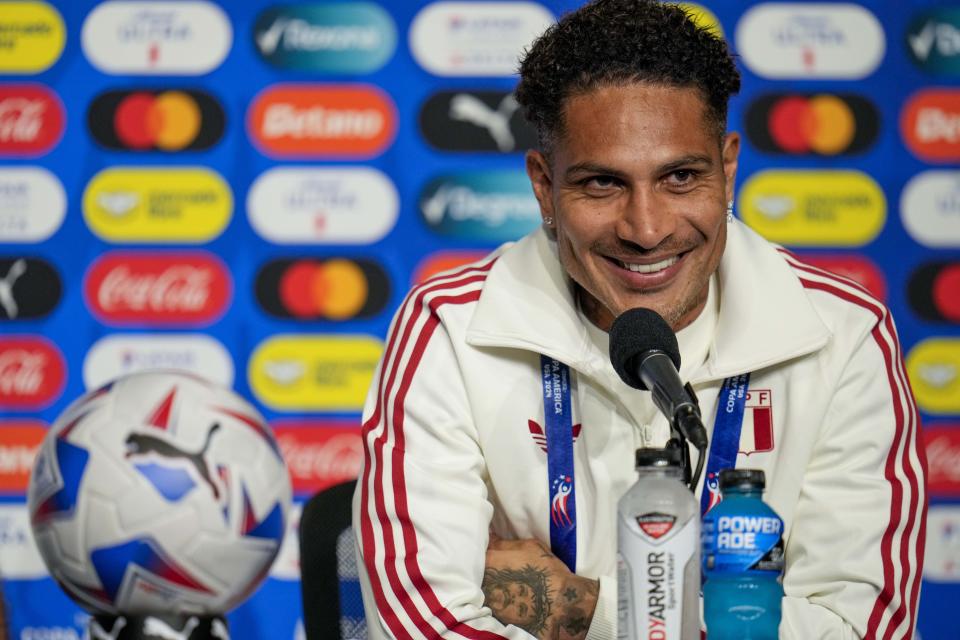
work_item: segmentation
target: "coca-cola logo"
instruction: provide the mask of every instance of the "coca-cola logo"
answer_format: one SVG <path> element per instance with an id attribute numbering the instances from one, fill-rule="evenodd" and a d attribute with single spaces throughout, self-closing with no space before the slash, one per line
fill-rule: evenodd
<path id="1" fill-rule="evenodd" d="M 52 91 L 40 85 L 30 84 L 0 86 L 0 155 L 23 155 L 32 156 L 44 154 L 57 144 L 63 134 L 65 123 L 64 109 L 59 99 Z"/>
<path id="2" fill-rule="evenodd" d="M 177 253 L 147 253 L 115 252 L 104 256 L 93 265 L 87 275 L 84 289 L 88 307 L 102 322 L 122 324 L 139 323 L 153 325 L 206 325 L 220 317 L 228 306 L 232 293 L 232 284 L 228 271 L 218 258 L 203 252 Z"/>
<path id="3" fill-rule="evenodd" d="M 65 384 L 66 370 L 63 356 L 54 344 L 43 338 L 35 336 L 13 336 L 0 339 L 0 409 L 37 409 L 49 406 L 61 393 Z"/>
<path id="4" fill-rule="evenodd" d="M 924 435 L 928 466 L 928 489 L 931 495 L 937 497 L 960 497 L 960 423 L 924 428 Z"/>
<path id="5" fill-rule="evenodd" d="M 360 425 L 345 421 L 315 421 L 301 422 L 285 421 L 272 425 L 280 449 L 291 476 L 294 492 L 303 495 L 311 495 L 326 488 L 357 478 L 362 462 L 363 454 Z"/>

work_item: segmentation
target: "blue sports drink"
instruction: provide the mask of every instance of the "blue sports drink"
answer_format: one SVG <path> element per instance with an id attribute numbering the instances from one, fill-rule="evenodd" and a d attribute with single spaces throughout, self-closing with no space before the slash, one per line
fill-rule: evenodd
<path id="1" fill-rule="evenodd" d="M 782 519 L 761 499 L 766 480 L 762 470 L 728 469 L 720 472 L 721 502 L 704 515 L 702 531 L 703 570 L 706 581 L 703 589 L 705 618 L 708 640 L 777 640 L 781 613 L 783 560 Z"/>

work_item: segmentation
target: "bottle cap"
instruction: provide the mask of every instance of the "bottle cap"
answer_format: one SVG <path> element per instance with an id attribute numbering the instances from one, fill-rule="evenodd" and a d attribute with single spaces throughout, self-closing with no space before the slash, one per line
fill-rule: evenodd
<path id="1" fill-rule="evenodd" d="M 719 483 L 721 491 L 730 487 L 753 488 L 765 489 L 765 475 L 763 470 L 753 469 L 722 469 L 719 475 Z"/>
<path id="2" fill-rule="evenodd" d="M 640 448 L 635 451 L 635 463 L 637 468 L 644 467 L 655 467 L 682 466 L 682 451 L 676 447 L 670 447 L 666 448 Z"/>

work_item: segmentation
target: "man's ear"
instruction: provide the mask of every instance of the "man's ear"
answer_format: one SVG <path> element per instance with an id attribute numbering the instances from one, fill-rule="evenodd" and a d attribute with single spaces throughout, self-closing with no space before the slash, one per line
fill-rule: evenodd
<path id="1" fill-rule="evenodd" d="M 729 132 L 724 139 L 722 149 L 722 157 L 726 186 L 726 202 L 733 202 L 735 194 L 735 185 L 740 145 L 740 135 L 736 132 Z"/>
<path id="2" fill-rule="evenodd" d="M 525 156 L 526 171 L 530 180 L 536 198 L 538 202 L 542 218 L 554 218 L 554 211 L 552 193 L 552 177 L 548 160 L 544 154 L 536 150 L 528 150 Z"/>

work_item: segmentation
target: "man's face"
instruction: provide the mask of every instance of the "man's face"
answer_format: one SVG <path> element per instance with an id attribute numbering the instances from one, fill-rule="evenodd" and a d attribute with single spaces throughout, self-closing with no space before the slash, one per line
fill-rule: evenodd
<path id="1" fill-rule="evenodd" d="M 527 154 L 527 169 L 544 218 L 551 217 L 563 267 L 579 288 L 580 302 L 589 319 L 606 331 L 615 317 L 632 307 L 647 307 L 659 313 L 677 331 L 696 319 L 705 303 L 709 278 L 718 266 L 726 241 L 726 203 L 732 200 L 739 147 L 738 134 L 728 134 L 721 145 L 707 119 L 706 104 L 697 89 L 638 83 L 600 88 L 568 99 L 564 109 L 565 134 L 556 142 L 549 161 L 536 150 Z"/>

